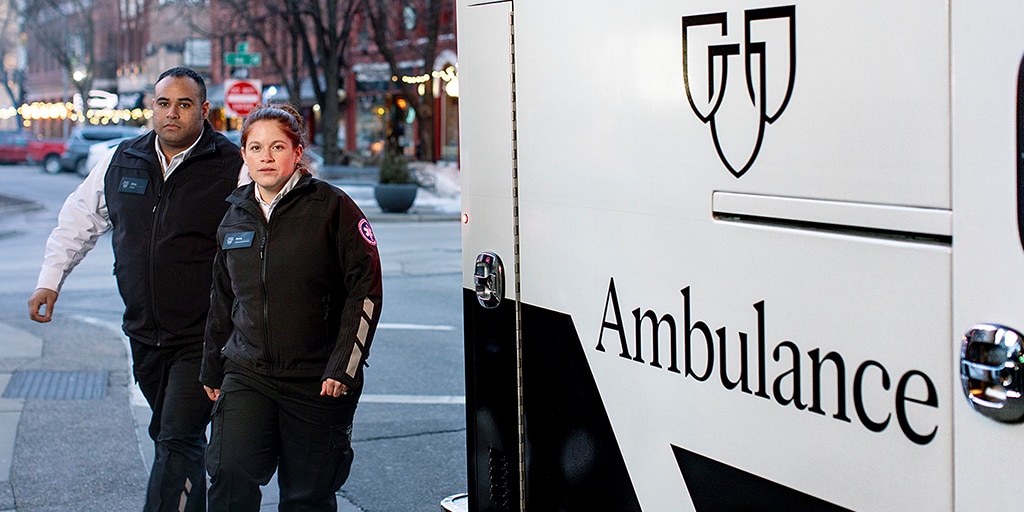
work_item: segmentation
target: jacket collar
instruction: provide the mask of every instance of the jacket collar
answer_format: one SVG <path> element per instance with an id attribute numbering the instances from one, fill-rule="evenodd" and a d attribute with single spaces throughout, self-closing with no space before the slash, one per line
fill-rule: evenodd
<path id="1" fill-rule="evenodd" d="M 250 182 L 247 184 L 237 188 L 228 196 L 227 200 L 231 203 L 251 210 L 255 212 L 260 212 L 260 208 L 255 197 L 256 182 Z M 303 174 L 292 190 L 282 199 L 282 202 L 291 200 L 292 197 L 297 197 L 300 192 L 313 184 L 314 178 L 308 174 Z"/>

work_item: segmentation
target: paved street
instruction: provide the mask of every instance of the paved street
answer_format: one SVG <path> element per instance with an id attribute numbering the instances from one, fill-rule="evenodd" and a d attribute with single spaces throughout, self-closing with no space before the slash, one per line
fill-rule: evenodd
<path id="1" fill-rule="evenodd" d="M 120 303 L 110 271 L 113 260 L 108 237 L 104 237 L 68 280 L 50 324 L 37 324 L 28 320 L 25 302 L 34 284 L 45 237 L 53 225 L 58 204 L 47 204 L 14 194 L 0 197 L 0 364 L 0 512 L 140 511 L 153 448 L 146 431 L 150 411 L 131 381 L 127 342 L 120 330 Z M 374 224 L 385 272 L 385 310 L 368 371 L 367 389 L 356 415 L 354 438 L 356 457 L 351 477 L 340 494 L 341 512 L 441 510 L 437 503 L 446 496 L 465 491 L 465 422 L 462 356 L 459 197 L 449 190 L 434 194 L 422 190 L 410 214 L 382 214 L 373 203 L 372 187 L 362 182 L 341 182 Z M 22 187 L 28 195 L 42 187 L 74 186 L 70 176 L 30 176 L 10 174 L 18 167 L 0 167 L 5 193 Z M 276 481 L 265 488 L 264 511 L 276 510 Z"/>

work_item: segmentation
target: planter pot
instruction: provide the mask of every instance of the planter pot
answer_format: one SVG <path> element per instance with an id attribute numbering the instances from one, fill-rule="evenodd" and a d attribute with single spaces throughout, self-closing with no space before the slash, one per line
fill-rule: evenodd
<path id="1" fill-rule="evenodd" d="M 392 213 L 406 213 L 412 205 L 416 197 L 418 189 L 418 185 L 414 184 L 377 184 L 374 191 L 376 200 L 382 211 Z"/>

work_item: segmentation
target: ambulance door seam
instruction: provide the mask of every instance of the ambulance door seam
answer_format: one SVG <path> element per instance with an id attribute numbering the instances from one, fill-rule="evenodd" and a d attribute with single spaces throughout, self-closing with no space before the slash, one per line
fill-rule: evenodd
<path id="1" fill-rule="evenodd" d="M 517 407 L 519 493 L 520 497 L 519 504 L 520 512 L 526 512 L 525 438 L 523 394 L 522 343 L 522 316 L 520 278 L 520 246 L 519 221 L 518 176 L 517 110 L 516 87 L 516 64 L 514 6 L 514 1 L 509 12 L 510 62 L 511 121 L 512 181 L 513 254 L 516 336 Z"/>

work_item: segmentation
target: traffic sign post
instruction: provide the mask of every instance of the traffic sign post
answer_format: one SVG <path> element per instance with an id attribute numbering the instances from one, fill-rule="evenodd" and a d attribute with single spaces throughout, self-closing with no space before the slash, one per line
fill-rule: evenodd
<path id="1" fill-rule="evenodd" d="M 225 94 L 224 101 L 226 113 L 237 117 L 244 117 L 262 102 L 262 84 L 260 80 L 252 79 L 243 80 L 235 79 L 227 79 L 225 82 Z"/>

